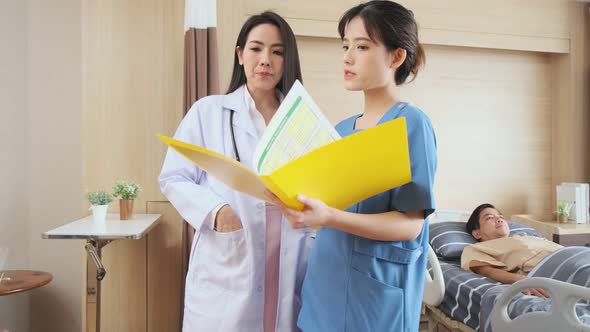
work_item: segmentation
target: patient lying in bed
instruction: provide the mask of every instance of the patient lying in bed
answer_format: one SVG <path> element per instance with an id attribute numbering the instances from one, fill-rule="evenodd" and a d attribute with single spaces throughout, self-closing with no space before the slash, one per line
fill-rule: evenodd
<path id="1" fill-rule="evenodd" d="M 463 269 L 473 272 L 505 284 L 511 284 L 526 277 L 533 268 L 546 257 L 563 247 L 557 244 L 542 238 L 531 236 L 509 235 L 510 231 L 507 223 L 499 211 L 492 204 L 483 204 L 475 208 L 466 225 L 467 231 L 481 242 L 465 247 L 461 257 L 461 265 Z M 522 293 L 546 297 L 550 297 L 544 289 L 529 289 Z"/>

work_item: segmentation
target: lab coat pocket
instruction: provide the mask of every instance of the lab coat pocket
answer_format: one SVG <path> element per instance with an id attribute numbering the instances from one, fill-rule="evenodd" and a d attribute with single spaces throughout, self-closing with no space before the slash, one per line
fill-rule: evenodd
<path id="1" fill-rule="evenodd" d="M 203 227 L 196 250 L 191 268 L 194 272 L 192 283 L 195 288 L 208 290 L 208 294 L 220 296 L 225 292 L 233 292 L 244 291 L 250 289 L 251 277 L 251 264 L 248 258 L 249 254 L 249 249 L 246 242 L 245 229 L 227 233 L 217 232 Z"/>
<path id="2" fill-rule="evenodd" d="M 347 294 L 347 302 L 345 322 L 345 331 L 377 331 L 382 332 L 391 331 L 396 332 L 404 330 L 404 290 L 400 288 L 395 287 L 382 283 L 359 271 L 351 269 L 350 281 L 348 285 Z"/>

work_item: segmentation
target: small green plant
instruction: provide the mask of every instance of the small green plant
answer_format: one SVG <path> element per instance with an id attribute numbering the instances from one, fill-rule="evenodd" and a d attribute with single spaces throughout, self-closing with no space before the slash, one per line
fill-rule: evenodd
<path id="1" fill-rule="evenodd" d="M 113 193 L 114 197 L 117 197 L 121 199 L 130 200 L 137 198 L 138 194 L 141 192 L 141 188 L 138 184 L 129 182 L 122 181 L 118 181 L 113 188 Z"/>
<path id="2" fill-rule="evenodd" d="M 91 204 L 94 205 L 104 205 L 108 204 L 112 201 L 112 197 L 110 193 L 103 191 L 98 191 L 94 192 L 91 192 L 87 193 L 86 197 Z"/>
<path id="3" fill-rule="evenodd" d="M 571 208 L 572 208 L 572 205 L 573 204 L 561 201 L 557 203 L 557 209 L 556 213 L 559 215 L 564 215 L 565 217 L 569 217 Z"/>

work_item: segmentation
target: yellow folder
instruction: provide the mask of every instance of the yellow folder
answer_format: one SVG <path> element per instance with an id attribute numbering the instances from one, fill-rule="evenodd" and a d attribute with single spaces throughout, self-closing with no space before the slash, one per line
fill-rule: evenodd
<path id="1" fill-rule="evenodd" d="M 157 135 L 163 142 L 195 164 L 210 175 L 232 188 L 263 200 L 268 201 L 264 194 L 264 189 L 268 188 L 278 196 L 287 206 L 300 210 L 304 207 L 297 201 L 296 196 L 301 194 L 324 201 L 329 206 L 340 209 L 344 209 L 360 201 L 382 192 L 411 182 L 411 173 L 405 117 L 402 117 L 340 139 L 317 149 L 297 159 L 290 162 L 268 175 L 258 175 L 251 169 L 233 159 L 213 151 L 168 137 Z"/>

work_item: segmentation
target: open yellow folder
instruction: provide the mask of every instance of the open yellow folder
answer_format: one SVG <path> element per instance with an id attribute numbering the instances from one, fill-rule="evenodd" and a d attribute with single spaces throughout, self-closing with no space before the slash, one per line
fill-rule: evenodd
<path id="1" fill-rule="evenodd" d="M 268 175 L 258 175 L 251 169 L 235 160 L 213 151 L 168 137 L 157 135 L 162 141 L 206 172 L 233 189 L 267 201 L 264 192 L 266 187 L 277 195 L 287 206 L 300 210 L 304 207 L 297 201 L 296 196 L 301 194 L 324 201 L 329 206 L 340 209 L 344 209 L 360 201 L 382 192 L 402 185 L 411 181 L 411 174 L 405 118 L 402 117 L 340 139 L 312 151 L 286 164 Z"/>

